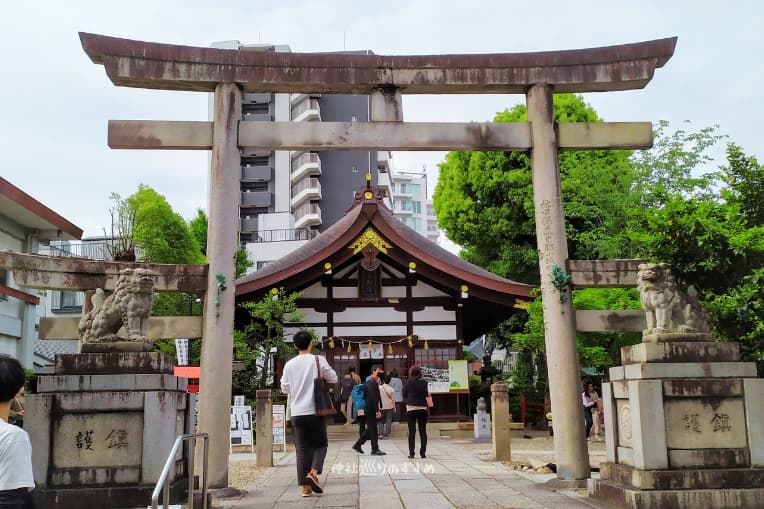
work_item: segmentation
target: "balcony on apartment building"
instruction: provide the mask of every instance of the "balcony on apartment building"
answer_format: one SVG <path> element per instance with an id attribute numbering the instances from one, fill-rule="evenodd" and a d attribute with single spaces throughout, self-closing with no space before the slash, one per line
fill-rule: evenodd
<path id="1" fill-rule="evenodd" d="M 245 182 L 255 182 L 270 181 L 273 169 L 269 166 L 254 165 L 254 166 L 249 165 L 247 166 L 242 166 L 241 171 L 241 180 Z"/>
<path id="2" fill-rule="evenodd" d="M 318 99 L 304 94 L 298 94 L 297 96 L 292 98 L 292 104 L 291 117 L 293 122 L 321 121 L 320 108 Z"/>
<path id="3" fill-rule="evenodd" d="M 272 97 L 270 93 L 244 93 L 242 100 L 242 118 L 246 121 L 273 121 L 270 105 Z"/>
<path id="4" fill-rule="evenodd" d="M 293 185 L 291 189 L 292 193 L 291 205 L 294 209 L 307 200 L 320 200 L 322 196 L 321 189 L 321 185 L 318 178 L 310 177 L 302 180 Z"/>
<path id="5" fill-rule="evenodd" d="M 294 209 L 295 225 L 296 228 L 305 228 L 311 226 L 316 226 L 322 224 L 321 211 L 319 204 L 313 203 L 306 203 Z"/>
<path id="6" fill-rule="evenodd" d="M 241 207 L 269 207 L 273 201 L 273 197 L 270 191 L 262 190 L 264 191 L 247 191 L 241 192 Z"/>
<path id="7" fill-rule="evenodd" d="M 291 182 L 294 183 L 298 181 L 307 175 L 321 176 L 322 171 L 320 155 L 314 152 L 303 152 L 293 158 L 291 164 Z"/>
<path id="8" fill-rule="evenodd" d="M 296 241 L 307 241 L 311 240 L 317 236 L 318 231 L 305 228 L 297 228 L 293 229 L 263 230 L 251 232 L 250 242 L 257 243 L 277 242 Z"/>

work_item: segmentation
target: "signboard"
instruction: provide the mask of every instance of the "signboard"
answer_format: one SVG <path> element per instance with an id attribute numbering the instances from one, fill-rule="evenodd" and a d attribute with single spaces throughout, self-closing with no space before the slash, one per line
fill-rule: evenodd
<path id="1" fill-rule="evenodd" d="M 232 406 L 230 417 L 230 442 L 231 446 L 240 445 L 248 445 L 252 448 L 254 443 L 253 434 L 253 430 L 252 411 L 250 406 Z"/>
<path id="2" fill-rule="evenodd" d="M 444 393 L 449 392 L 449 370 L 447 369 L 430 368 L 423 366 L 421 367 L 422 373 L 422 378 L 428 382 L 428 391 L 431 393 Z"/>
<path id="3" fill-rule="evenodd" d="M 186 338 L 176 338 L 175 341 L 177 361 L 178 366 L 188 366 L 188 352 L 189 340 Z"/>
<path id="4" fill-rule="evenodd" d="M 467 360 L 448 360 L 449 388 L 449 392 L 469 392 Z"/>
<path id="5" fill-rule="evenodd" d="M 272 433 L 273 437 L 272 444 L 281 444 L 284 449 L 282 450 L 286 451 L 286 440 L 285 431 L 286 427 L 285 410 L 285 405 L 272 405 Z"/>
<path id="6" fill-rule="evenodd" d="M 243 395 L 235 395 L 234 398 L 234 402 L 233 406 L 236 407 L 241 407 L 245 406 L 245 396 Z"/>

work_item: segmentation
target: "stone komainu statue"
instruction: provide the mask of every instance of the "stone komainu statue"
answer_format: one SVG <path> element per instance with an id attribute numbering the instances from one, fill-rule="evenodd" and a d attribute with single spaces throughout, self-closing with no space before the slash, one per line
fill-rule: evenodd
<path id="1" fill-rule="evenodd" d="M 148 318 L 153 304 L 154 294 L 154 274 L 151 270 L 139 268 L 121 270 L 119 278 L 114 292 L 107 296 L 103 289 L 97 289 L 91 300 L 93 306 L 91 310 L 83 315 L 78 325 L 81 342 L 86 343 L 110 343 L 120 341 L 142 342 L 147 343 L 147 330 Z M 126 331 L 124 337 L 117 334 L 123 325 Z"/>
<path id="2" fill-rule="evenodd" d="M 709 328 L 705 312 L 700 308 L 697 298 L 697 291 L 691 285 L 686 293 L 680 291 L 669 265 L 665 263 L 654 264 L 647 263 L 638 265 L 637 287 L 640 293 L 641 305 L 646 312 L 647 328 L 643 334 L 664 333 L 701 333 L 708 332 Z"/>

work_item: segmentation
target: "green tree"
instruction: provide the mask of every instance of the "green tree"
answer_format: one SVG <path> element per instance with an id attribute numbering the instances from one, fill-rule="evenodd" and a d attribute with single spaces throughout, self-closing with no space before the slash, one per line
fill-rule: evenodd
<path id="1" fill-rule="evenodd" d="M 131 209 L 135 211 L 135 218 L 133 228 L 133 236 L 142 253 L 142 259 L 148 262 L 159 263 L 188 264 L 200 264 L 205 262 L 199 246 L 183 218 L 173 210 L 164 197 L 148 186 L 141 184 L 137 192 L 126 199 Z"/>
<path id="2" fill-rule="evenodd" d="M 189 228 L 192 235 L 196 241 L 202 254 L 206 256 L 208 224 L 208 219 L 204 210 L 198 207 L 196 215 L 189 222 Z"/>
<path id="3" fill-rule="evenodd" d="M 519 281 L 536 284 L 539 280 L 531 169 L 528 154 L 516 152 L 471 152 L 458 151 L 448 153 L 445 161 L 439 165 L 440 174 L 434 195 L 434 208 L 439 224 L 449 239 L 462 246 L 462 257 L 499 275 Z M 624 204 L 628 198 L 633 180 L 628 151 L 569 151 L 560 154 L 561 183 L 566 219 L 569 252 L 572 259 L 613 258 L 622 254 L 630 243 L 626 233 L 626 214 Z M 599 116 L 578 95 L 558 94 L 554 96 L 555 121 L 600 122 Z M 527 111 L 523 104 L 495 115 L 495 122 L 527 122 Z"/>
<path id="4" fill-rule="evenodd" d="M 232 386 L 234 394 L 243 394 L 251 399 L 255 399 L 257 389 L 273 386 L 274 365 L 276 354 L 286 357 L 295 352 L 293 346 L 284 341 L 284 324 L 290 322 L 298 322 L 303 319 L 296 313 L 297 308 L 295 302 L 300 294 L 294 293 L 287 295 L 282 288 L 277 295 L 267 295 L 257 301 L 246 302 L 238 306 L 247 312 L 249 319 L 243 327 L 234 331 L 234 359 L 244 363 L 246 370 L 234 372 Z"/>
<path id="5" fill-rule="evenodd" d="M 201 209 L 197 209 L 197 215 L 188 223 L 192 234 L 201 248 L 203 254 L 206 255 L 206 251 L 208 227 L 208 219 L 205 212 Z M 248 268 L 255 264 L 250 258 L 244 246 L 240 246 L 236 253 L 235 264 L 235 277 L 238 278 L 246 274 Z"/>

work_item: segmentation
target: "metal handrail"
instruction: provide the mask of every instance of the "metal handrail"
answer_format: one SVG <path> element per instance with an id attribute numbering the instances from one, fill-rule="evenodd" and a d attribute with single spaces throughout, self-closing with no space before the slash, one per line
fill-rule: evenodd
<path id="1" fill-rule="evenodd" d="M 152 509 L 158 509 L 158 502 L 160 493 L 164 488 L 163 505 L 164 509 L 169 508 L 170 496 L 170 490 L 168 484 L 169 473 L 175 462 L 175 457 L 184 440 L 190 442 L 188 454 L 188 476 L 189 480 L 188 493 L 188 509 L 193 509 L 194 505 L 194 453 L 197 439 L 202 439 L 204 445 L 203 449 L 202 494 L 202 505 L 203 509 L 207 509 L 207 477 L 208 455 L 208 446 L 209 438 L 207 433 L 200 433 L 198 434 L 189 434 L 179 435 L 176 439 L 156 485 L 152 493 L 151 505 Z"/>

